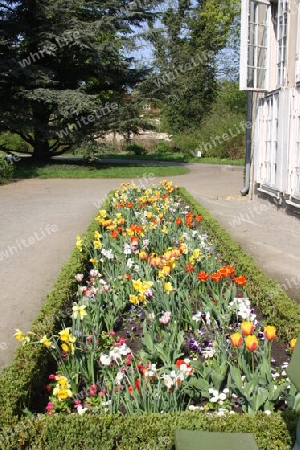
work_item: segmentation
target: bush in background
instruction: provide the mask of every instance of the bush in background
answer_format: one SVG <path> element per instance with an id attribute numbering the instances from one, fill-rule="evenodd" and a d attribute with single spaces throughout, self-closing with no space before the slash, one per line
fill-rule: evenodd
<path id="1" fill-rule="evenodd" d="M 146 149 L 142 145 L 135 143 L 127 145 L 126 149 L 128 152 L 132 152 L 136 155 L 142 155 L 146 153 Z"/>
<path id="2" fill-rule="evenodd" d="M 14 170 L 13 162 L 10 161 L 6 158 L 2 156 L 0 156 L 0 184 L 3 184 L 11 180 L 13 176 Z"/>
<path id="3" fill-rule="evenodd" d="M 184 153 L 192 156 L 196 156 L 197 151 L 202 151 L 202 157 L 209 157 L 238 159 L 243 158 L 245 154 L 246 138 L 246 94 L 239 91 L 237 83 L 226 81 L 219 83 L 219 90 L 215 101 L 209 114 L 202 121 L 199 128 L 188 130 L 181 134 L 173 136 L 173 142 Z"/>

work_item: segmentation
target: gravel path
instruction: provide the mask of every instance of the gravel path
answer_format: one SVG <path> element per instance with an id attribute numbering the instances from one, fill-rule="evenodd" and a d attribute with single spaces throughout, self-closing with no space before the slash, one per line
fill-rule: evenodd
<path id="1" fill-rule="evenodd" d="M 82 234 L 91 222 L 109 191 L 120 186 L 121 179 L 78 180 L 56 179 L 42 180 L 34 179 L 23 181 L 0 187 L 0 273 L 2 285 L 1 296 L 2 309 L 0 317 L 0 370 L 11 362 L 18 344 L 13 337 L 16 328 L 28 331 L 41 306 L 56 280 L 62 266 L 66 263 L 75 244 L 77 234 Z M 243 185 L 243 169 L 238 167 L 189 164 L 190 174 L 172 177 L 174 183 L 186 187 L 193 196 L 204 205 L 244 248 L 249 253 L 253 255 L 261 269 L 281 283 L 286 283 L 288 293 L 300 302 L 300 259 L 299 255 L 300 221 L 281 212 L 270 206 L 265 211 L 260 211 L 261 206 L 269 203 L 260 201 L 252 202 L 240 196 L 239 192 Z M 146 186 L 160 181 L 160 178 L 153 179 L 150 173 L 146 173 L 143 181 L 136 181 L 137 185 L 142 182 Z M 292 281 L 299 273 L 299 282 Z"/>

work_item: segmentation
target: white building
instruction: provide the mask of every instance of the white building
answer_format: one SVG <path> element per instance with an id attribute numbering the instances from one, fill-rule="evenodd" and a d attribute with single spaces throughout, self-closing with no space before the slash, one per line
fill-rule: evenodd
<path id="1" fill-rule="evenodd" d="M 276 204 L 300 213 L 300 0 L 242 0 L 242 15 L 240 81 L 240 89 L 248 91 L 248 120 L 252 122 L 252 128 L 248 132 L 247 165 L 246 184 L 243 193 L 249 192 L 251 196 L 256 195 L 262 195 L 274 200 Z"/>

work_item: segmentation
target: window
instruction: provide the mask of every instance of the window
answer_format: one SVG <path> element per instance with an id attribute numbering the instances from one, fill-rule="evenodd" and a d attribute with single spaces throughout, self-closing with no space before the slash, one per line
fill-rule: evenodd
<path id="1" fill-rule="evenodd" d="M 272 95 L 272 96 L 261 100 L 260 112 L 259 115 L 260 129 L 259 144 L 261 149 L 260 174 L 260 181 L 265 185 L 275 188 L 277 180 L 278 134 L 278 95 Z"/>
<path id="2" fill-rule="evenodd" d="M 281 86 L 285 86 L 287 81 L 287 38 L 288 16 L 288 0 L 242 0 L 242 15 L 240 75 L 240 87 L 242 90 L 265 91 L 270 91 Z"/>
<path id="3" fill-rule="evenodd" d="M 279 0 L 278 5 L 278 10 L 276 19 L 277 25 L 277 31 L 276 35 L 277 45 L 277 87 L 286 85 L 286 73 L 287 51 L 287 0 Z"/>
<path id="4" fill-rule="evenodd" d="M 242 25 L 241 48 L 241 60 L 240 65 L 241 71 L 240 86 L 242 90 L 266 91 L 268 88 L 268 41 L 269 37 L 268 28 L 270 21 L 270 2 L 263 0 L 243 0 L 242 5 Z"/>

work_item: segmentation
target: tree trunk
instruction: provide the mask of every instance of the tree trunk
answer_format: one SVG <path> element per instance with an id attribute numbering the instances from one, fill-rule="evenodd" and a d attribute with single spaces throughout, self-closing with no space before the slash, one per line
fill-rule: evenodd
<path id="1" fill-rule="evenodd" d="M 42 105 L 38 104 L 33 107 L 34 131 L 34 143 L 33 145 L 34 149 L 32 157 L 35 161 L 41 162 L 45 162 L 49 161 L 51 155 L 50 151 L 50 147 L 48 138 L 49 116 L 49 112 L 47 108 Z"/>

